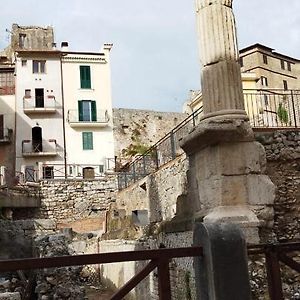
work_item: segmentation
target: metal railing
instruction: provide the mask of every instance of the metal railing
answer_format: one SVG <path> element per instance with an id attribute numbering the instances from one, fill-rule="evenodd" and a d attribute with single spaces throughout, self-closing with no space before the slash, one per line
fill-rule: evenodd
<path id="1" fill-rule="evenodd" d="M 133 161 L 126 165 L 119 171 L 118 176 L 118 186 L 119 190 L 123 189 L 153 172 L 165 164 L 174 159 L 183 152 L 179 145 L 179 141 L 182 137 L 186 136 L 189 132 L 198 122 L 199 117 L 202 112 L 202 107 L 194 112 L 172 130 L 165 136 L 152 146 L 143 154 L 136 157 Z"/>
<path id="2" fill-rule="evenodd" d="M 249 117 L 250 124 L 255 128 L 283 128 L 292 127 L 297 128 L 300 124 L 300 90 L 285 90 L 271 89 L 267 90 L 244 90 L 244 97 L 245 109 Z"/>
<path id="3" fill-rule="evenodd" d="M 300 124 L 300 91 L 294 90 L 244 90 L 244 95 L 245 109 L 248 115 L 250 124 L 255 128 L 297 128 Z M 153 172 L 165 164 L 174 159 L 184 151 L 179 146 L 179 140 L 188 134 L 190 130 L 198 124 L 203 113 L 203 106 L 195 111 L 159 141 L 148 149 L 145 153 L 136 157 L 133 161 L 126 164 L 119 170 L 118 177 L 118 187 L 120 191 Z"/>
<path id="4" fill-rule="evenodd" d="M 37 155 L 39 156 L 44 155 L 56 155 L 57 153 L 57 144 L 55 139 L 51 139 L 47 140 L 38 141 L 32 140 L 23 140 L 22 143 L 22 154 L 24 155 L 28 155 L 32 156 Z"/>
<path id="5" fill-rule="evenodd" d="M 109 122 L 109 115 L 107 110 L 97 110 L 95 116 L 92 116 L 92 114 L 85 116 L 80 116 L 79 111 L 77 110 L 68 110 L 67 119 L 69 123 L 89 123 L 93 124 L 97 123 L 101 123 L 105 124 Z"/>
<path id="6" fill-rule="evenodd" d="M 171 259 L 176 258 L 202 256 L 203 251 L 201 247 L 190 247 L 188 248 L 180 248 L 162 249 L 121 252 L 95 254 L 91 254 L 74 256 L 47 257 L 43 258 L 33 258 L 9 260 L 0 260 L 0 272 L 36 269 L 43 268 L 49 268 L 81 265 L 102 264 L 133 261 L 149 261 L 144 268 L 140 271 L 109 299 L 112 300 L 120 300 L 130 292 L 134 288 L 156 268 L 158 271 L 158 284 L 159 300 L 171 300 L 171 290 L 169 266 Z"/>
<path id="7" fill-rule="evenodd" d="M 299 260 L 300 242 L 296 242 L 292 243 L 265 244 L 248 246 L 248 252 L 249 256 L 262 254 L 265 256 L 266 264 L 266 269 L 268 288 L 269 295 L 271 300 L 281 300 L 286 299 L 284 296 L 282 284 L 282 272 L 280 264 L 287 266 L 294 271 L 300 274 L 300 263 L 293 258 L 298 257 Z M 295 256 L 295 252 L 297 252 L 299 256 Z"/>
<path id="8" fill-rule="evenodd" d="M 41 110 L 46 109 L 44 110 L 51 109 L 56 109 L 58 106 L 58 104 L 54 96 L 50 96 L 46 97 L 42 100 L 36 100 L 35 98 L 31 97 L 24 97 L 23 100 L 23 106 L 24 110 L 37 110 L 35 109 Z"/>

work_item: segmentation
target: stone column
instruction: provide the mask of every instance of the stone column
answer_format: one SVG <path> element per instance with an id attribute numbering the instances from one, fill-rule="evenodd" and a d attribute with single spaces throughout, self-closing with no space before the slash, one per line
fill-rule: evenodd
<path id="1" fill-rule="evenodd" d="M 202 70 L 202 92 L 203 100 L 204 118 L 225 118 L 246 118 L 246 113 L 244 109 L 244 105 L 241 78 L 240 66 L 238 60 L 239 56 L 237 44 L 235 21 L 232 9 L 232 0 L 196 0 L 197 22 L 198 36 L 200 51 Z"/>
<path id="2" fill-rule="evenodd" d="M 245 112 L 239 63 L 235 24 L 232 9 L 232 0 L 196 0 L 199 40 L 201 50 L 203 102 L 204 110 L 204 116 L 197 127 L 187 136 L 182 141 L 181 146 L 189 157 L 190 167 L 188 176 L 189 196 L 194 219 L 209 223 L 229 222 L 239 224 L 244 231 L 248 242 L 254 243 L 259 242 L 258 227 L 261 223 L 255 213 L 256 208 L 262 209 L 266 208 L 264 215 L 273 213 L 272 206 L 274 199 L 275 188 L 268 176 L 264 175 L 266 164 L 265 152 L 263 146 L 254 140 L 254 135 Z"/>

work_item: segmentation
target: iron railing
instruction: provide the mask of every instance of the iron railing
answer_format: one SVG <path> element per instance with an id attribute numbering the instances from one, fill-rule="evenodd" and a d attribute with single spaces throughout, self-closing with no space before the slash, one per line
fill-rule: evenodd
<path id="1" fill-rule="evenodd" d="M 97 110 L 95 116 L 92 116 L 92 114 L 89 116 L 80 116 L 79 111 L 77 110 L 68 110 L 67 121 L 71 124 L 77 123 L 78 125 L 82 123 L 99 124 L 105 124 L 109 122 L 109 115 L 107 110 Z"/>
<path id="2" fill-rule="evenodd" d="M 267 90 L 244 90 L 244 97 L 245 109 L 249 117 L 250 124 L 255 128 L 285 128 L 290 127 L 297 128 L 300 124 L 300 91 L 296 90 L 283 90 L 273 89 Z"/>
<path id="3" fill-rule="evenodd" d="M 55 139 L 50 139 L 48 140 L 23 140 L 22 143 L 22 152 L 23 156 L 44 156 L 42 155 L 49 156 L 49 155 L 53 156 L 57 155 L 57 144 Z"/>
<path id="4" fill-rule="evenodd" d="M 118 174 L 118 186 L 119 190 L 123 189 L 153 172 L 165 164 L 174 159 L 183 152 L 179 145 L 179 140 L 183 137 L 188 134 L 191 129 L 198 123 L 198 119 L 202 112 L 202 107 L 189 116 L 155 144 L 149 148 L 146 152 L 141 155 L 137 156 L 132 162 L 122 168 Z"/>
<path id="5" fill-rule="evenodd" d="M 39 112 L 43 110 L 47 111 L 48 110 L 56 110 L 54 109 L 58 108 L 58 104 L 54 96 L 49 96 L 42 99 L 40 99 L 36 100 L 35 98 L 31 97 L 24 97 L 23 100 L 23 107 L 24 111 L 38 110 Z"/>
<path id="6" fill-rule="evenodd" d="M 245 109 L 248 115 L 250 124 L 255 128 L 272 128 L 276 129 L 281 128 L 297 128 L 300 124 L 299 115 L 300 117 L 300 91 L 294 90 L 244 90 L 244 95 Z M 203 106 L 195 111 L 143 154 L 136 157 L 134 160 L 118 170 L 118 187 L 120 191 L 153 172 L 165 164 L 174 159 L 184 151 L 179 146 L 179 140 L 188 134 L 190 130 L 198 124 L 203 113 Z"/>

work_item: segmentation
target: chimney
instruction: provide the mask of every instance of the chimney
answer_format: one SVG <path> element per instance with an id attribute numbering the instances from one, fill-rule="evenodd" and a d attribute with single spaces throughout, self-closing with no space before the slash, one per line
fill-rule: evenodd
<path id="1" fill-rule="evenodd" d="M 69 42 L 64 41 L 62 42 L 61 43 L 61 51 L 68 51 L 68 47 L 69 49 L 68 45 L 69 46 L 68 43 Z"/>

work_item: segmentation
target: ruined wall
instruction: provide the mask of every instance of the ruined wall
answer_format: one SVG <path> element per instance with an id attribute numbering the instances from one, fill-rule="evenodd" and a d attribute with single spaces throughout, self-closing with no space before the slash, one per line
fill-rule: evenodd
<path id="1" fill-rule="evenodd" d="M 277 132 L 256 132 L 256 139 L 264 145 L 266 151 L 267 161 L 267 173 L 273 182 L 277 186 L 276 193 L 275 204 L 267 206 L 257 205 L 252 207 L 255 211 L 262 223 L 261 237 L 262 241 L 288 240 L 299 239 L 300 225 L 299 221 L 300 201 L 300 193 L 299 189 L 300 177 L 300 131 L 279 131 Z M 169 220 L 177 214 L 180 207 L 188 206 L 188 202 L 183 205 L 178 200 L 185 197 L 187 192 L 186 181 L 187 183 L 186 173 L 188 169 L 188 163 L 184 154 L 175 160 L 162 167 L 156 172 L 150 175 L 124 190 L 118 193 L 116 203 L 119 208 L 125 209 L 127 215 L 131 215 L 131 211 L 137 209 L 149 209 L 150 222 L 157 222 L 163 220 Z M 183 202 L 188 200 L 183 199 Z"/>
<path id="2" fill-rule="evenodd" d="M 123 162 L 132 155 L 129 154 L 137 150 L 144 150 L 152 145 L 162 138 L 178 124 L 187 117 L 187 114 L 180 113 L 160 112 L 144 110 L 126 109 L 118 108 L 120 109 L 113 109 L 114 136 L 115 142 L 115 155 Z"/>
<path id="3" fill-rule="evenodd" d="M 98 180 L 64 180 L 60 181 L 56 180 L 43 181 L 40 183 L 41 197 L 41 207 L 39 211 L 40 217 L 54 219 L 56 222 L 61 223 L 71 222 L 76 220 L 103 216 L 104 212 L 108 209 L 109 204 L 115 200 L 116 184 L 116 179 L 114 175 L 108 175 L 103 178 Z M 98 225 L 102 228 L 102 223 Z"/>
<path id="4" fill-rule="evenodd" d="M 137 182 L 126 189 L 118 193 L 116 202 L 117 208 L 125 210 L 127 215 L 131 215 L 133 210 L 141 210 L 145 209 L 149 211 L 150 222 L 158 222 L 171 219 L 175 216 L 177 209 L 177 202 L 179 197 L 186 194 L 187 182 L 186 174 L 188 167 L 188 161 L 185 155 L 183 154 L 174 160 L 161 167 L 158 171 Z"/>
<path id="5" fill-rule="evenodd" d="M 256 137 L 265 147 L 267 159 L 267 173 L 277 188 L 274 206 L 274 220 L 273 233 L 278 241 L 299 240 L 300 238 L 300 224 L 299 220 L 300 206 L 300 131 L 277 131 L 279 132 L 261 133 L 256 133 Z"/>

